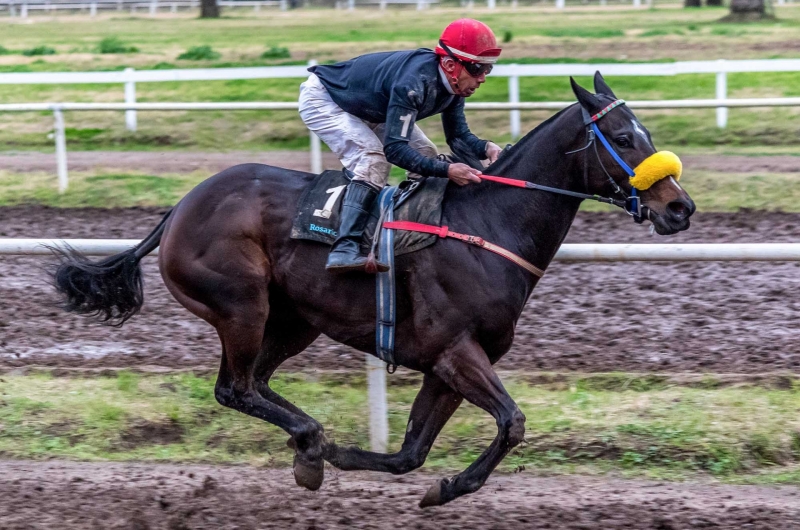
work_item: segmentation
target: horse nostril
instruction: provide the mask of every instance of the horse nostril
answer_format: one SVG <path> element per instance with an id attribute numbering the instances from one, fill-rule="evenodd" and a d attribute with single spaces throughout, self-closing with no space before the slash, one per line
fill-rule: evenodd
<path id="1" fill-rule="evenodd" d="M 682 201 L 673 201 L 668 203 L 666 209 L 672 218 L 678 221 L 681 221 L 689 217 L 692 213 L 692 208 L 688 205 Z"/>

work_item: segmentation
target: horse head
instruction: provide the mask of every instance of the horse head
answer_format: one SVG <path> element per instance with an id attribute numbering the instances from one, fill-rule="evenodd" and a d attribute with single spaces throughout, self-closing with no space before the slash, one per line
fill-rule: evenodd
<path id="1" fill-rule="evenodd" d="M 575 151 L 585 151 L 584 176 L 584 185 L 589 193 L 609 197 L 626 197 L 626 210 L 639 222 L 646 218 L 651 221 L 656 232 L 662 235 L 670 235 L 689 228 L 691 215 L 696 211 L 694 202 L 678 182 L 682 168 L 679 158 L 668 151 L 657 151 L 649 133 L 623 101 L 618 99 L 603 78 L 599 71 L 594 76 L 595 95 L 571 80 L 572 88 L 582 109 L 588 138 L 584 148 Z"/>

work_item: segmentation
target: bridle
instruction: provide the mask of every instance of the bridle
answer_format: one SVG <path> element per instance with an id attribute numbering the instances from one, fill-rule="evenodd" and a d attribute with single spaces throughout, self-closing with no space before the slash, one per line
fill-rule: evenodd
<path id="1" fill-rule="evenodd" d="M 614 189 L 615 194 L 622 195 L 622 199 L 578 192 L 536 184 L 531 182 L 486 175 L 481 175 L 482 179 L 498 182 L 505 184 L 532 189 L 610 204 L 619 207 L 629 214 L 637 224 L 641 224 L 645 218 L 650 219 L 650 209 L 642 204 L 636 187 L 632 187 L 631 193 L 627 194 L 612 178 L 603 163 L 597 148 L 597 139 L 629 177 L 633 177 L 636 173 L 621 157 L 614 149 L 597 126 L 597 122 L 615 108 L 625 104 L 625 100 L 617 99 L 596 114 L 591 115 L 582 106 L 582 112 L 587 138 L 587 144 L 582 148 L 564 153 L 571 154 L 582 152 L 586 154 L 584 162 L 584 179 L 585 185 L 588 189 L 588 150 L 592 148 L 600 166 Z"/>

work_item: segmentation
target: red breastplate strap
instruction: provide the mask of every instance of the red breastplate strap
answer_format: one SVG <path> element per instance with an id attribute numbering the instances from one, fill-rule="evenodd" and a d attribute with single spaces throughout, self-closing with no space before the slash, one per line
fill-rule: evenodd
<path id="1" fill-rule="evenodd" d="M 542 277 L 545 272 L 532 264 L 521 257 L 505 249 L 487 241 L 480 237 L 449 231 L 447 226 L 438 226 L 406 221 L 393 221 L 382 224 L 384 228 L 410 231 L 434 234 L 442 238 L 452 238 L 460 240 L 466 243 L 480 247 L 497 254 L 513 262 L 538 277 Z"/>

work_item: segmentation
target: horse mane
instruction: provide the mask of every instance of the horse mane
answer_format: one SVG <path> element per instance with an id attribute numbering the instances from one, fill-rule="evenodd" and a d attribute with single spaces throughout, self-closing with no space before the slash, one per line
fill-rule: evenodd
<path id="1" fill-rule="evenodd" d="M 567 112 L 574 108 L 579 103 L 576 103 L 561 110 L 535 127 L 515 144 L 511 144 L 505 149 L 494 163 L 485 168 L 477 168 L 490 175 L 495 174 L 495 171 L 505 168 L 507 163 L 514 159 L 522 150 L 522 148 L 531 143 L 542 131 L 547 129 L 554 122 L 559 119 Z"/>

